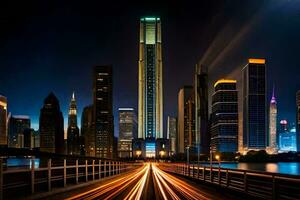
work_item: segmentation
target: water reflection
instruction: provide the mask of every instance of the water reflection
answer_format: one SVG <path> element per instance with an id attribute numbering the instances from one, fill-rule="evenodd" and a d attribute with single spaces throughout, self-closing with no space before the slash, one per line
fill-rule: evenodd
<path id="1" fill-rule="evenodd" d="M 34 166 L 35 168 L 39 168 L 40 161 L 41 160 L 36 158 L 36 159 L 20 158 L 8 158 L 7 161 L 7 167 L 10 168 L 31 168 L 32 164 L 32 160 L 34 160 Z"/>
<path id="2" fill-rule="evenodd" d="M 296 175 L 300 175 L 300 163 L 296 162 L 288 162 L 290 163 L 284 162 L 280 162 L 278 163 L 223 163 L 222 162 L 221 167 L 235 169 L 252 170 L 259 171 L 263 171 L 277 173 L 287 174 Z M 216 166 L 218 165 L 213 165 Z"/>

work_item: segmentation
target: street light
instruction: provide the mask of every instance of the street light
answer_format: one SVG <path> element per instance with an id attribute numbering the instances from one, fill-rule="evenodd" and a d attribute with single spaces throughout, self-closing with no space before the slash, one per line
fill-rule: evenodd
<path id="1" fill-rule="evenodd" d="M 139 150 L 138 151 L 137 149 L 136 154 L 139 159 L 139 155 L 140 156 L 142 152 Z"/>
<path id="2" fill-rule="evenodd" d="M 163 150 L 162 149 L 159 153 L 159 154 L 162 159 L 165 155 L 167 153 Z"/>
<path id="3" fill-rule="evenodd" d="M 220 168 L 220 155 L 216 154 L 218 155 L 215 155 L 215 159 L 217 160 L 219 165 L 219 170 Z"/>

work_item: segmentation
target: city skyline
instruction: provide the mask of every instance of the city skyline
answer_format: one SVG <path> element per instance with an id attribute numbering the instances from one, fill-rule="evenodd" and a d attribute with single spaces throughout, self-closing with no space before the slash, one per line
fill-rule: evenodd
<path id="1" fill-rule="evenodd" d="M 43 33 L 44 25 L 40 30 L 35 27 L 41 23 L 27 15 L 29 22 L 20 21 L 8 32 L 3 33 L 1 40 L 8 40 L 2 44 L 1 64 L 7 76 L 1 77 L 0 93 L 8 98 L 8 111 L 15 115 L 30 115 L 33 129 L 38 129 L 38 123 L 39 109 L 42 105 L 45 96 L 52 91 L 56 94 L 60 102 L 65 124 L 64 129 L 67 129 L 68 96 L 71 92 L 76 91 L 78 102 L 78 112 L 82 114 L 83 107 L 92 103 L 92 90 L 84 88 L 92 88 L 91 79 L 92 69 L 94 65 L 111 62 L 112 55 L 108 56 L 114 48 L 109 48 L 105 53 L 105 45 L 91 45 L 86 37 L 91 35 L 93 39 L 100 40 L 99 44 L 104 42 L 101 38 L 104 34 L 99 34 L 99 29 L 93 30 L 93 23 L 102 16 L 80 17 L 85 22 L 92 20 L 86 25 L 79 24 L 79 28 L 86 29 L 87 33 L 82 37 L 71 32 L 77 30 L 75 23 L 60 31 L 56 35 Z M 236 78 L 231 68 L 240 69 L 245 63 L 245 58 L 254 55 L 268 59 L 272 72 L 268 71 L 271 83 L 275 82 L 278 87 L 277 97 L 280 101 L 278 105 L 278 119 L 288 119 L 291 123 L 295 122 L 295 101 L 294 94 L 300 86 L 297 82 L 290 83 L 286 78 L 280 78 L 282 73 L 285 77 L 292 74 L 299 74 L 296 59 L 291 57 L 293 50 L 300 42 L 292 33 L 297 31 L 299 21 L 295 16 L 296 12 L 292 7 L 300 3 L 294 2 L 282 8 L 283 2 L 271 3 L 267 1 L 261 5 L 265 10 L 256 10 L 260 4 L 254 1 L 254 3 L 248 3 L 255 12 L 250 17 L 245 16 L 245 21 L 254 21 L 249 19 L 265 17 L 263 22 L 252 23 L 250 27 L 256 26 L 256 33 L 247 30 L 246 36 L 242 35 L 243 42 L 237 41 L 233 49 L 229 44 L 231 50 L 249 44 L 255 39 L 269 45 L 250 45 L 243 54 L 236 57 L 237 53 L 230 53 L 230 59 L 226 61 L 223 68 L 226 74 L 232 74 L 232 78 Z M 166 12 L 166 5 L 154 12 L 161 17 L 165 25 L 162 36 L 169 36 L 171 32 L 179 31 L 177 35 L 179 39 L 177 43 L 171 44 L 175 40 L 174 36 L 167 37 L 164 46 L 166 54 L 165 71 L 173 76 L 164 76 L 165 82 L 165 97 L 169 104 L 165 105 L 164 122 L 165 124 L 167 115 L 176 115 L 177 95 L 179 88 L 183 85 L 192 84 L 192 76 L 194 69 L 194 65 L 201 57 L 202 45 L 196 35 L 201 33 L 207 40 L 207 36 L 201 31 L 201 22 L 197 22 L 194 26 L 189 26 L 196 21 L 189 15 L 184 17 L 171 15 L 175 11 Z M 113 24 L 104 23 L 105 27 L 112 29 L 113 25 L 127 20 L 131 28 L 119 28 L 120 34 L 131 35 L 129 39 L 131 52 L 124 52 L 122 49 L 116 52 L 116 57 L 120 57 L 122 61 L 116 61 L 112 63 L 117 69 L 115 78 L 114 91 L 114 115 L 116 115 L 118 107 L 134 107 L 137 111 L 137 63 L 138 48 L 136 45 L 138 38 L 137 30 L 139 17 L 148 13 L 146 7 L 142 10 L 128 15 L 124 19 L 112 18 Z M 77 63 L 78 59 L 64 52 L 54 50 L 60 46 L 64 50 L 69 49 L 70 42 L 81 38 L 90 46 L 79 44 L 79 49 L 73 53 L 81 56 L 82 61 Z M 14 60 L 10 51 L 18 44 L 12 42 L 17 35 L 16 30 L 25 35 L 20 40 L 21 47 L 25 47 L 31 43 L 32 47 L 26 52 L 18 50 L 16 55 L 21 59 Z M 289 19 L 293 19 L 293 24 L 288 23 L 287 28 L 268 36 L 269 32 L 263 33 L 270 25 L 261 26 L 264 22 L 268 21 L 278 25 L 285 23 Z M 43 19 L 53 30 L 61 25 L 54 16 Z M 63 18 L 65 22 L 71 22 L 78 9 L 75 4 L 70 15 Z M 183 54 L 187 61 L 181 59 L 172 61 L 184 48 L 188 48 L 187 52 Z M 289 48 L 273 38 L 282 37 L 281 42 L 288 42 L 291 38 L 295 40 Z M 31 79 L 17 87 L 16 83 L 21 81 L 24 73 Z M 40 33 L 40 37 L 31 41 L 28 34 L 32 32 Z M 229 22 L 234 30 L 236 29 L 243 33 L 241 26 Z M 221 59 L 215 59 L 212 65 L 212 69 L 224 64 L 216 64 Z M 175 21 L 188 22 L 186 26 L 176 24 Z M 218 40 L 213 40 L 222 52 L 226 47 L 219 47 Z M 115 45 L 113 41 L 119 34 L 107 38 Z M 208 10 L 208 18 L 215 15 L 213 11 Z M 182 30 L 194 30 L 195 34 L 187 33 Z M 81 53 L 89 47 L 94 47 L 87 53 Z M 131 79 L 119 78 L 124 73 Z M 287 14 L 285 18 L 279 18 L 280 13 Z M 66 40 L 65 32 L 71 36 L 70 40 Z M 288 53 L 276 57 L 279 51 Z M 213 79 L 222 78 L 218 75 L 212 75 Z M 54 42 L 56 46 L 51 46 L 47 40 Z M 189 6 L 184 4 L 183 7 L 193 11 Z M 69 71 L 70 66 L 75 66 L 73 72 Z M 184 72 L 180 71 L 181 66 L 186 66 Z M 288 65 L 290 70 L 286 70 L 282 65 Z M 51 80 L 60 72 L 57 80 Z M 175 81 L 178 76 L 183 77 L 179 81 Z M 102 57 L 100 51 L 105 54 L 107 58 Z M 221 32 L 216 38 L 223 37 Z M 50 50 L 45 49 L 42 45 L 46 45 Z M 237 13 L 233 6 L 233 15 Z M 214 89 L 209 83 L 209 90 Z M 185 38 L 190 35 L 191 41 Z M 78 118 L 79 122 L 82 116 L 79 114 Z M 21 60 L 24 67 L 20 68 Z M 122 43 L 122 38 L 116 40 Z M 22 102 L 18 99 L 25 97 Z M 182 5 L 176 4 L 178 9 Z M 206 9 L 212 5 L 205 5 Z M 56 15 L 62 12 L 57 10 Z M 271 95 L 268 91 L 268 100 Z M 25 15 L 21 11 L 20 16 Z M 14 70 L 19 73 L 13 74 Z M 8 10 L 13 9 L 8 6 Z M 220 25 L 220 29 L 225 28 Z M 195 44 L 190 44 L 195 40 Z M 25 55 L 28 59 L 24 60 Z M 19 92 L 11 93 L 16 90 Z"/>
<path id="2" fill-rule="evenodd" d="M 6 3 L 1 10 L 0 23 L 3 30 L 0 34 L 0 199 L 123 199 L 214 199 L 218 200 L 253 199 L 300 199 L 300 72 L 298 54 L 300 43 L 300 0 L 262 0 L 226 1 L 222 0 L 143 2 L 109 1 L 82 2 L 77 0 L 70 2 L 46 0 L 35 2 Z"/>

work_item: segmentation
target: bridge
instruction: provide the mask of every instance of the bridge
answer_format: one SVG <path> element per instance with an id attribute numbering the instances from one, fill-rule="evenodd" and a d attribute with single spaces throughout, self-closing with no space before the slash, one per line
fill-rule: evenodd
<path id="1" fill-rule="evenodd" d="M 100 199 L 239 199 L 242 197 L 246 198 L 269 199 L 300 199 L 300 176 L 285 175 L 281 174 L 246 170 L 229 169 L 216 167 L 211 167 L 181 163 L 155 162 L 125 162 L 114 160 L 86 159 L 48 159 L 37 167 L 33 159 L 29 168 L 7 168 L 0 159 L 0 199 Z"/>

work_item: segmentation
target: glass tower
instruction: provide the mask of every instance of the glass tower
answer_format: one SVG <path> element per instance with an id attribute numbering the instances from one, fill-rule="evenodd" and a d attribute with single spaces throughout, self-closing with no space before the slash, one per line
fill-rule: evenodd
<path id="1" fill-rule="evenodd" d="M 247 65 L 243 69 L 243 144 L 246 151 L 251 150 L 261 150 L 266 148 L 267 142 L 267 117 L 266 112 L 267 108 L 266 103 L 266 72 L 265 59 L 249 59 Z"/>
<path id="2" fill-rule="evenodd" d="M 144 17 L 140 19 L 140 29 L 139 52 L 139 93 L 138 116 L 138 138 L 148 139 L 152 141 L 157 138 L 163 138 L 163 92 L 162 69 L 161 40 L 161 23 L 160 18 L 156 17 Z M 151 147 L 151 153 L 153 150 L 153 144 L 149 144 L 149 147 Z M 147 141 L 146 143 L 146 152 L 147 150 Z"/>
<path id="3" fill-rule="evenodd" d="M 94 85 L 93 89 L 94 107 L 94 115 L 93 117 L 95 121 L 95 153 L 96 157 L 111 159 L 113 155 L 113 142 L 114 138 L 113 115 L 113 73 L 111 64 L 105 66 L 96 66 L 94 69 Z"/>
<path id="4" fill-rule="evenodd" d="M 119 138 L 118 145 L 119 157 L 123 158 L 127 158 L 132 157 L 132 141 L 135 137 L 136 139 L 137 127 L 137 121 L 134 109 L 132 108 L 120 108 L 118 109 L 119 113 Z"/>
<path id="5" fill-rule="evenodd" d="M 212 104 L 211 125 L 210 130 L 211 128 L 211 148 L 213 152 L 230 152 L 235 153 L 238 149 L 238 93 L 236 89 L 236 80 L 219 80 L 214 84 L 215 91 L 212 97 Z"/>

